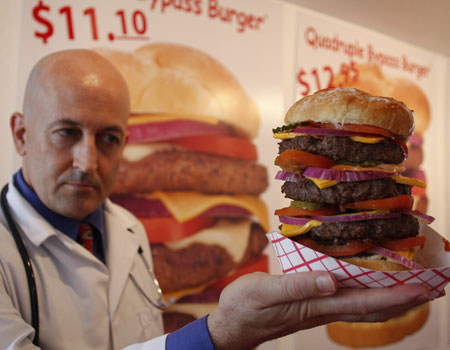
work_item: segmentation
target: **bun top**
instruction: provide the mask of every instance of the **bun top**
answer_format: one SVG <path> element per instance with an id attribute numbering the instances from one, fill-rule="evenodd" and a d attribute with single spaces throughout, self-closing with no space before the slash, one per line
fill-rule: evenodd
<path id="1" fill-rule="evenodd" d="M 404 103 L 388 97 L 383 97 L 373 96 L 360 90 L 351 88 L 338 88 L 334 89 L 327 89 L 318 91 L 312 95 L 306 96 L 295 103 L 288 111 L 285 117 L 285 124 L 292 124 L 307 121 L 311 121 L 327 123 L 352 124 L 358 124 L 375 126 L 386 129 L 406 140 L 414 132 L 414 120 L 412 111 L 408 109 Z"/>
<path id="2" fill-rule="evenodd" d="M 212 116 L 233 126 L 248 137 L 256 137 L 259 126 L 259 113 L 255 103 L 245 92 L 231 72 L 215 59 L 200 51 L 189 47 L 174 44 L 162 43 L 157 43 L 144 46 L 131 53 L 132 59 L 117 59 L 117 53 L 109 51 L 96 51 L 112 61 L 123 75 L 130 89 L 132 113 L 162 113 L 203 116 Z"/>

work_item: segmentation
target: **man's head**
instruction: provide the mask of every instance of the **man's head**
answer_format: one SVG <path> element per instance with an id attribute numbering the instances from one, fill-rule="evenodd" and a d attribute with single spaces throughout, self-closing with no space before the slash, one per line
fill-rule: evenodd
<path id="1" fill-rule="evenodd" d="M 101 205 L 112 189 L 126 138 L 126 129 L 130 106 L 127 86 L 120 74 L 109 62 L 97 54 L 87 50 L 67 50 L 48 55 L 37 63 L 30 74 L 24 96 L 23 114 L 14 113 L 11 118 L 11 127 L 17 152 L 23 157 L 22 168 L 24 179 L 47 207 L 62 215 L 81 220 Z"/>

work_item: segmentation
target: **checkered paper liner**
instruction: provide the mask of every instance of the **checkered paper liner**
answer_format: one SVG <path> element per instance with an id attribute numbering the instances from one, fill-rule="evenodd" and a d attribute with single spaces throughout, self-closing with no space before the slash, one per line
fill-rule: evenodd
<path id="1" fill-rule="evenodd" d="M 391 287 L 402 284 L 423 284 L 431 291 L 431 300 L 445 295 L 444 289 L 450 280 L 450 252 L 445 252 L 442 237 L 430 227 L 423 225 L 421 231 L 428 237 L 421 255 L 427 263 L 427 269 L 421 270 L 395 271 L 376 271 L 356 266 L 323 254 L 299 244 L 275 231 L 266 235 L 274 250 L 280 264 L 282 272 L 286 274 L 291 273 L 318 270 L 332 272 L 336 278 L 340 287 L 351 287 L 368 288 Z"/>

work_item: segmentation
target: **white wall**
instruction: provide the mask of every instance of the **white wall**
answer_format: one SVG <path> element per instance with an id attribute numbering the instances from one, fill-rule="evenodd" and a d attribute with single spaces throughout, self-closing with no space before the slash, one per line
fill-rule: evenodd
<path id="1" fill-rule="evenodd" d="M 21 21 L 21 12 L 22 2 L 18 0 L 2 0 L 0 3 L 0 102 L 0 138 L 1 142 L 0 163 L 0 186 L 8 181 L 10 174 L 13 170 L 13 145 L 9 127 L 9 118 L 12 112 L 16 110 L 17 106 L 16 98 L 19 54 L 19 48 Z"/>

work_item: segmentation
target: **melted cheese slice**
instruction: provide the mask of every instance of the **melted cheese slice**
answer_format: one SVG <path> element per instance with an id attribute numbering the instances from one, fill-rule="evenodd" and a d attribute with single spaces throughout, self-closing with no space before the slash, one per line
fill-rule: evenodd
<path id="1" fill-rule="evenodd" d="M 351 136 L 350 139 L 356 142 L 371 144 L 377 143 L 383 140 L 385 138 L 383 137 L 375 137 L 355 136 Z M 299 136 L 313 136 L 315 135 L 298 133 L 288 132 L 279 132 L 279 133 L 272 134 L 274 138 L 283 140 L 287 139 L 291 139 L 296 137 Z"/>
<path id="2" fill-rule="evenodd" d="M 210 195 L 194 192 L 173 191 L 168 192 L 157 191 L 144 196 L 150 199 L 159 199 L 176 219 L 180 222 L 184 222 L 198 216 L 205 211 L 219 205 L 232 205 L 246 209 L 254 215 L 267 233 L 270 229 L 267 205 L 259 198 L 255 196 L 245 195 Z"/>
<path id="3" fill-rule="evenodd" d="M 426 188 L 426 183 L 423 181 L 418 179 L 401 176 L 392 176 L 392 177 L 397 183 L 410 185 L 412 186 L 416 186 L 422 188 Z"/>
<path id="4" fill-rule="evenodd" d="M 396 251 L 394 252 L 405 257 L 409 259 L 409 260 L 413 260 L 413 258 L 415 254 L 415 250 L 414 248 L 410 248 L 412 249 L 401 251 Z"/>
<path id="5" fill-rule="evenodd" d="M 317 187 L 321 189 L 333 186 L 339 183 L 341 181 L 331 180 L 327 180 L 312 178 L 304 176 L 313 182 Z"/>
<path id="6" fill-rule="evenodd" d="M 422 188 L 426 188 L 426 183 L 418 179 L 411 178 L 400 176 L 394 176 L 390 177 L 395 180 L 397 182 L 395 183 L 405 184 Z M 333 186 L 339 183 L 340 181 L 318 179 L 307 177 L 310 180 L 319 188 L 322 189 Z"/>
<path id="7" fill-rule="evenodd" d="M 306 223 L 306 224 L 301 226 L 299 225 L 282 224 L 281 229 L 281 234 L 286 237 L 291 237 L 303 234 L 309 231 L 314 227 L 322 225 L 320 224 L 322 223 L 316 220 L 311 220 Z"/>
<path id="8" fill-rule="evenodd" d="M 355 142 L 357 142 L 371 144 L 377 143 L 383 140 L 385 138 L 381 137 L 371 137 L 357 136 L 348 137 Z"/>
<path id="9" fill-rule="evenodd" d="M 164 143 L 159 143 L 153 144 L 130 144 L 125 147 L 123 153 L 122 157 L 126 160 L 130 162 L 138 162 L 148 156 L 152 154 L 164 151 L 171 151 L 175 150 L 182 149 L 182 147 Z"/>
<path id="10" fill-rule="evenodd" d="M 128 125 L 135 125 L 151 123 L 158 123 L 162 122 L 180 120 L 180 119 L 187 120 L 192 120 L 212 124 L 218 124 L 219 120 L 217 118 L 210 116 L 193 115 L 185 114 L 139 114 L 137 115 L 133 115 L 129 118 Z"/>
<path id="11" fill-rule="evenodd" d="M 235 263 L 240 263 L 246 251 L 249 240 L 252 222 L 249 220 L 219 220 L 216 225 L 202 230 L 193 235 L 178 241 L 170 242 L 166 242 L 165 244 L 169 249 L 176 250 L 185 248 L 194 243 L 202 243 L 208 245 L 218 245 L 224 248 L 232 258 Z"/>

